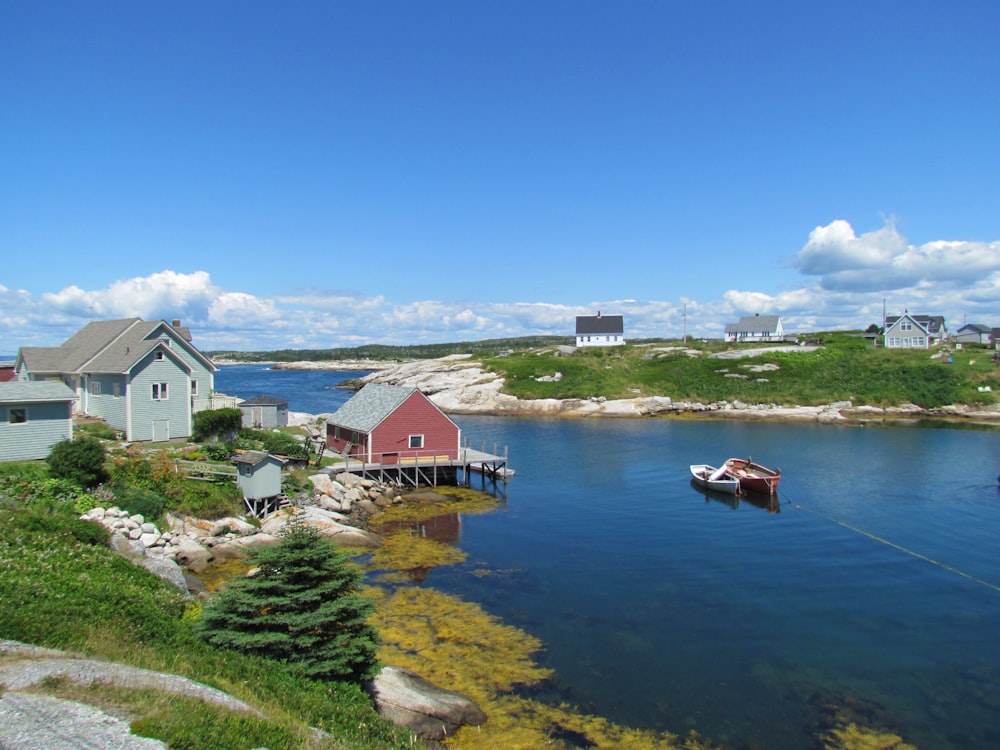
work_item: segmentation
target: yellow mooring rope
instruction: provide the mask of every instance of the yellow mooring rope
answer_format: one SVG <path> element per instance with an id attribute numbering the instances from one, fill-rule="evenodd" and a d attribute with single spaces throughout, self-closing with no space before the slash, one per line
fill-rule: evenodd
<path id="1" fill-rule="evenodd" d="M 786 501 L 786 504 L 790 504 L 797 508 L 805 511 L 866 537 L 936 566 L 947 571 L 960 576 L 980 585 L 1000 592 L 1000 585 L 986 581 L 956 568 L 861 529 L 850 524 L 791 501 Z"/>

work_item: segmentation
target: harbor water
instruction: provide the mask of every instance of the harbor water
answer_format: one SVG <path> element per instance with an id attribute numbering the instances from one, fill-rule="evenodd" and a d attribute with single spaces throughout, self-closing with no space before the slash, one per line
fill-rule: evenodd
<path id="1" fill-rule="evenodd" d="M 1000 563 L 996 557 L 1000 532 L 1000 431 L 951 425 L 844 426 L 695 420 L 627 419 L 566 420 L 456 416 L 471 445 L 508 446 L 516 476 L 503 490 L 504 501 L 496 512 L 462 518 L 459 545 L 469 556 L 464 564 L 433 570 L 423 583 L 480 604 L 493 615 L 540 638 L 546 646 L 538 659 L 557 674 L 544 698 L 566 702 L 619 723 L 701 736 L 731 745 L 796 750 L 815 745 L 815 728 L 829 706 L 848 705 L 924 749 L 1000 747 Z M 358 373 L 266 370 L 263 366 L 224 367 L 217 377 L 217 390 L 247 398 L 263 393 L 288 398 L 291 411 L 332 412 L 352 394 L 333 387 Z M 783 469 L 776 503 L 706 494 L 690 484 L 689 463 L 719 463 L 734 455 Z"/>

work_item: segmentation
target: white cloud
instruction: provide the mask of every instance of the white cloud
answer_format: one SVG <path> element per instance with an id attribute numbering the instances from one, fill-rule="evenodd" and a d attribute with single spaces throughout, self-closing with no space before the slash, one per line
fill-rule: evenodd
<path id="1" fill-rule="evenodd" d="M 709 289 L 714 298 L 673 300 L 597 299 L 582 303 L 458 301 L 423 300 L 398 303 L 375 296 L 313 288 L 263 297 L 218 286 L 204 270 L 186 274 L 167 270 L 146 276 L 113 281 L 104 289 L 89 290 L 74 286 L 37 296 L 0 285 L 0 354 L 12 355 L 20 346 L 60 344 L 90 320 L 137 316 L 148 320 L 180 318 L 193 331 L 196 345 L 206 350 L 223 349 L 267 350 L 289 348 L 316 349 L 371 344 L 437 343 L 543 334 L 573 336 L 576 315 L 624 314 L 627 338 L 722 337 L 725 325 L 751 313 L 780 314 L 788 332 L 806 332 L 828 329 L 862 328 L 881 320 L 883 303 L 891 315 L 907 310 L 944 315 L 949 323 L 974 322 L 1000 326 L 1000 242 L 938 240 L 918 245 L 909 244 L 890 220 L 880 229 L 858 235 L 848 221 L 837 220 L 813 230 L 794 261 L 806 283 L 787 289 Z"/>
<path id="2" fill-rule="evenodd" d="M 984 278 L 1000 271 L 1000 242 L 932 241 L 919 246 L 908 244 L 890 219 L 878 230 L 858 235 L 847 221 L 837 220 L 825 226 L 815 228 L 793 262 L 795 267 L 807 276 L 818 276 L 820 287 L 831 291 L 886 292 L 929 285 L 938 286 L 944 285 L 964 286 L 981 284 Z"/>

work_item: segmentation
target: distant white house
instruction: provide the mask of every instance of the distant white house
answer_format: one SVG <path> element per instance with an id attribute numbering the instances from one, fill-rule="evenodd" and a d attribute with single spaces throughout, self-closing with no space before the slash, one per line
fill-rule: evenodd
<path id="1" fill-rule="evenodd" d="M 780 316 L 756 314 L 752 316 L 743 316 L 738 323 L 725 325 L 725 341 L 742 343 L 755 342 L 769 342 L 784 341 L 783 327 Z"/>
<path id="2" fill-rule="evenodd" d="M 890 316 L 886 318 L 884 341 L 886 348 L 929 348 L 934 345 L 940 344 L 947 336 L 944 316 L 914 315 L 904 311 L 903 316 Z"/>
<path id="3" fill-rule="evenodd" d="M 604 315 L 599 311 L 595 316 L 576 316 L 576 343 L 577 347 L 610 346 L 621 345 L 625 344 L 622 315 Z"/>

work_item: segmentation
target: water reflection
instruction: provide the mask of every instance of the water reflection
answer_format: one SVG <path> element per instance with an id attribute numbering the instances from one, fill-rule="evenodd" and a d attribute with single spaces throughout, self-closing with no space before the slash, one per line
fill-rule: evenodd
<path id="1" fill-rule="evenodd" d="M 769 513 L 779 513 L 782 508 L 777 493 L 770 495 L 756 494 L 734 495 L 705 488 L 699 485 L 692 479 L 689 485 L 704 497 L 706 503 L 717 502 L 736 510 L 743 506 L 765 510 Z"/>

